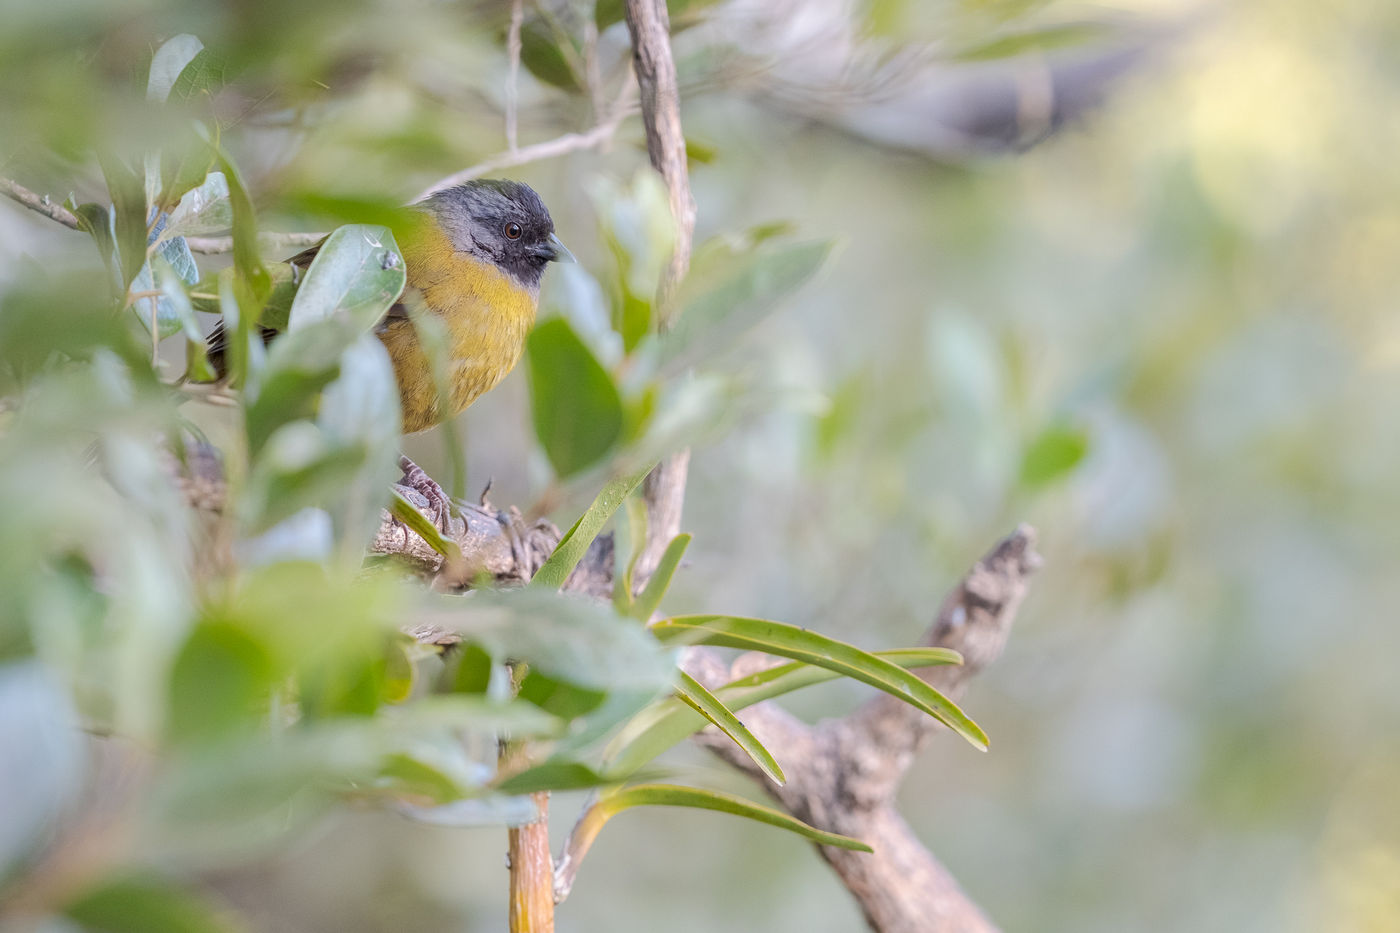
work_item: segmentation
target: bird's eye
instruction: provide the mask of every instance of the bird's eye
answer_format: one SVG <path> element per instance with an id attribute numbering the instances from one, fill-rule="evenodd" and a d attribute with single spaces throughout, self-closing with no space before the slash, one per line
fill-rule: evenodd
<path id="1" fill-rule="evenodd" d="M 504 232 L 506 237 L 513 240 L 519 238 L 523 232 L 522 227 L 516 223 L 512 222 L 505 225 Z"/>

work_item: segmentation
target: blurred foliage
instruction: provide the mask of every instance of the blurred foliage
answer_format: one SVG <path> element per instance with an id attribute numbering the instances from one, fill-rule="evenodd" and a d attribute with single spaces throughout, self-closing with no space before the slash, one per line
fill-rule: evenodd
<path id="1" fill-rule="evenodd" d="M 450 601 L 361 560 L 394 476 L 398 411 L 382 350 L 364 331 L 389 284 L 357 249 L 329 249 L 323 296 L 297 310 L 282 254 L 259 253 L 257 230 L 393 230 L 400 205 L 437 178 L 502 149 L 507 4 L 60 2 L 0 5 L 0 173 L 73 208 L 88 235 L 0 207 L 0 583 L 0 899 L 62 928 L 221 929 L 501 929 L 500 824 L 531 817 L 526 789 L 601 786 L 596 825 L 630 802 L 677 802 L 653 782 L 656 757 L 711 720 L 673 695 L 673 657 L 630 619 L 664 594 L 671 610 L 790 618 L 862 647 L 909 642 L 960 571 L 1015 519 L 1034 520 L 1049 558 L 1005 657 L 976 686 L 977 718 L 997 740 L 987 757 L 941 742 L 909 778 L 908 819 L 1005 929 L 1386 930 L 1396 926 L 1394 625 L 1396 542 L 1396 183 L 1397 10 L 1380 1 L 1241 0 L 1205 11 L 1182 4 L 872 0 L 861 4 L 672 3 L 702 233 L 677 320 L 657 321 L 651 300 L 670 228 L 633 119 L 608 150 L 511 170 L 540 189 L 581 266 L 550 270 L 526 367 L 454 425 L 406 444 L 436 476 L 463 456 L 473 478 L 497 477 L 493 497 L 588 517 L 568 556 L 612 522 L 624 573 L 646 528 L 620 488 L 669 449 L 695 445 L 687 523 L 697 542 L 639 597 L 619 586 L 614 607 L 582 607 L 539 592 Z M 817 859 L 762 827 L 640 814 L 609 822 L 566 909 L 576 929 L 646 929 L 852 930 L 861 920 Z M 854 48 L 880 64 L 933 61 L 924 89 L 993 124 L 1005 116 L 964 79 L 1010 75 L 1012 111 L 1132 24 L 1156 22 L 1160 49 L 1080 126 L 1017 158 L 950 166 L 881 150 L 870 139 L 915 152 L 927 111 L 895 111 L 893 142 L 826 115 L 876 109 L 859 87 L 812 85 Z M 628 78 L 619 4 L 526 4 L 522 142 L 590 128 Z M 209 311 L 232 321 L 246 392 L 224 403 L 172 388 L 183 368 L 199 374 Z M 200 457 L 199 438 L 221 450 L 233 507 L 218 517 L 190 508 L 171 478 L 172 462 Z M 794 663 L 712 691 L 729 711 L 836 676 Z M 447 656 L 401 635 L 402 624 L 436 620 L 470 634 Z M 787 701 L 804 716 L 833 715 L 858 696 L 850 683 Z M 514 776 L 495 772 L 501 734 L 531 742 L 539 764 Z M 294 314 L 308 323 L 266 351 L 251 336 L 259 314 Z M 233 233 L 234 257 L 196 257 L 185 238 Z M 713 808 L 744 785 L 704 769 Z M 583 375 L 588 392 L 561 392 L 554 368 Z M 530 662 L 516 698 L 505 658 Z M 776 306 L 824 268 L 797 308 Z M 933 659 L 879 651 L 897 670 Z M 364 313 L 331 313 L 352 292 Z M 67 856 L 111 852 L 95 867 Z"/>
<path id="2" fill-rule="evenodd" d="M 0 113 L 14 146 L 3 167 L 31 182 L 66 172 L 74 191 L 63 202 L 91 246 L 4 267 L 4 410 L 0 431 L 0 550 L 4 550 L 0 672 L 0 798 L 16 817 L 0 820 L 0 904 L 34 920 L 98 930 L 201 931 L 243 929 L 247 919 L 219 902 L 210 878 L 291 847 L 353 802 L 441 826 L 515 825 L 535 817 L 529 793 L 599 788 L 583 819 L 592 837 L 615 812 L 641 805 L 683 806 L 743 816 L 828 844 L 867 848 L 728 793 L 702 788 L 641 783 L 653 758 L 713 721 L 781 781 L 782 769 L 718 696 L 677 672 L 673 642 L 752 647 L 866 682 L 919 707 L 985 748 L 986 735 L 952 703 L 892 661 L 793 625 L 716 615 L 652 623 L 690 538 L 673 540 L 645 585 L 631 574 L 647 535 L 635 500 L 628 506 L 626 572 L 614 605 L 588 604 L 556 592 L 661 456 L 702 435 L 725 396 L 686 394 L 700 363 L 712 364 L 709 378 L 740 392 L 741 376 L 715 363 L 715 351 L 811 278 L 829 253 L 828 243 L 755 246 L 782 231 L 771 226 L 708 245 L 671 320 L 663 320 L 655 296 L 674 241 L 665 190 L 645 169 L 624 184 L 600 174 L 591 182 L 604 274 L 576 272 L 576 293 L 530 335 L 527 351 L 535 442 L 552 469 L 551 497 L 602 487 L 527 589 L 436 595 L 395 562 L 364 560 L 388 507 L 445 555 L 453 550 L 391 487 L 402 430 L 393 369 L 373 330 L 406 286 L 393 179 L 351 194 L 321 177 L 257 164 L 268 137 L 303 152 L 356 93 L 328 79 L 355 58 L 344 38 L 311 30 L 326 14 L 307 7 L 271 35 L 250 11 L 215 8 L 179 12 L 152 7 L 119 21 L 87 9 L 65 79 Z M 598 92 L 597 61 L 578 71 L 583 39 L 543 7 L 528 25 L 525 66 L 560 89 Z M 261 254 L 258 221 L 271 204 L 341 220 L 301 271 Z M 702 715 L 631 746 L 627 768 L 604 767 L 603 739 L 629 724 L 650 721 L 683 701 Z M 99 96 L 109 111 L 77 133 L 50 120 L 60 94 Z M 229 384 L 211 385 L 200 314 L 217 314 Z M 229 234 L 231 259 L 196 261 L 193 237 Z M 437 375 L 447 372 L 442 337 L 427 318 L 417 323 Z M 451 649 L 402 634 L 428 628 L 456 633 Z M 194 20 L 209 31 L 158 40 L 155 29 Z M 823 679 L 794 676 L 767 684 L 770 697 Z M 540 42 L 576 81 L 550 80 Z M 104 760 L 133 776 L 118 789 L 102 778 Z M 48 19 L 14 10 L 16 29 L 41 30 Z M 294 36 L 318 40 L 316 53 L 291 60 Z M 353 85 L 394 68 L 374 60 L 348 80 Z M 450 459 L 460 456 L 455 431 L 442 431 Z M 16 54 L 14 68 L 43 67 L 33 54 Z M 615 81 L 631 80 L 614 47 Z"/>

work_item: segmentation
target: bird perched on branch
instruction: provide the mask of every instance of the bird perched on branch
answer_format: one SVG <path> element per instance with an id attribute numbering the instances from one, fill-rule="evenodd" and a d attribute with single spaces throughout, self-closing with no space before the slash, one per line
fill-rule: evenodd
<path id="1" fill-rule="evenodd" d="M 408 280 L 403 293 L 375 328 L 393 364 L 401 400 L 403 430 L 408 433 L 420 432 L 456 415 L 503 379 L 518 362 L 537 311 L 540 285 L 545 266 L 552 261 L 574 262 L 573 256 L 555 234 L 552 218 L 536 192 L 526 184 L 507 180 L 476 180 L 438 192 L 415 205 L 405 229 L 398 232 Z M 441 404 L 432 369 L 409 315 L 410 306 L 434 315 L 444 326 L 447 342 L 448 370 Z M 208 337 L 208 357 L 217 375 L 226 375 L 227 336 L 221 325 Z M 311 265 L 320 247 L 319 243 L 288 260 L 297 279 Z M 270 342 L 280 333 L 275 328 L 263 327 L 263 340 Z"/>
<path id="2" fill-rule="evenodd" d="M 545 267 L 552 261 L 574 262 L 574 257 L 555 234 L 552 218 L 536 192 L 526 184 L 507 180 L 476 180 L 438 192 L 415 205 L 398 237 L 407 273 L 404 291 L 374 329 L 392 361 L 400 396 L 403 430 L 408 433 L 423 431 L 460 413 L 483 394 L 497 385 L 517 363 L 537 313 L 540 285 Z M 410 307 L 440 320 L 446 337 L 447 371 L 441 392 L 410 315 Z M 403 456 L 404 482 L 428 498 L 443 525 L 450 514 L 450 504 L 439 486 L 408 458 Z M 207 356 L 219 377 L 227 375 L 227 336 L 221 324 L 208 338 Z M 317 255 L 320 243 L 287 260 L 296 282 Z M 261 333 L 265 342 L 275 340 L 280 331 L 264 326 Z"/>

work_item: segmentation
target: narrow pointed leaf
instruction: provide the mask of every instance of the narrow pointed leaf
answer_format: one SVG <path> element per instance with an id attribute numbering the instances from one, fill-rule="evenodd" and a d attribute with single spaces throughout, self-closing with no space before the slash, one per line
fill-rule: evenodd
<path id="1" fill-rule="evenodd" d="M 557 590 L 561 587 L 606 523 L 631 493 L 636 489 L 656 465 L 652 464 L 634 473 L 618 478 L 608 483 L 598 495 L 592 504 L 563 537 L 550 557 L 534 576 L 529 585 Z"/>
<path id="2" fill-rule="evenodd" d="M 789 815 L 741 797 L 711 790 L 676 785 L 656 784 L 642 784 L 624 788 L 601 799 L 597 805 L 606 815 L 605 819 L 628 808 L 639 806 L 671 806 L 695 808 L 727 813 L 788 830 L 817 843 L 851 850 L 869 852 L 873 851 L 868 845 L 850 837 L 820 830 Z"/>
<path id="3" fill-rule="evenodd" d="M 631 773 L 704 727 L 708 721 L 674 696 L 657 702 L 633 719 L 611 743 L 604 756 L 610 770 L 617 773 Z M 801 662 L 790 662 L 734 680 L 713 692 L 731 710 L 736 711 L 795 690 L 837 679 L 841 675 L 835 671 Z M 963 659 L 957 652 L 943 648 L 913 648 L 879 652 L 875 655 L 907 669 L 946 664 L 961 664 Z"/>
<path id="4" fill-rule="evenodd" d="M 655 571 L 643 591 L 636 599 L 631 609 L 632 616 L 642 621 L 647 621 L 657 609 L 667 591 L 692 536 L 688 534 L 681 534 L 672 540 L 663 554 Z"/>
<path id="5" fill-rule="evenodd" d="M 980 750 L 987 749 L 988 740 L 984 732 L 953 702 L 916 676 L 888 661 L 853 646 L 802 628 L 769 620 L 719 615 L 676 616 L 651 626 L 652 632 L 665 643 L 698 644 L 756 650 L 825 667 L 878 688 L 929 714 L 952 729 Z"/>
<path id="6" fill-rule="evenodd" d="M 455 543 L 446 539 L 432 522 L 397 490 L 391 490 L 390 512 L 400 521 L 417 534 L 435 551 L 449 560 L 455 560 L 460 553 Z"/>
<path id="7" fill-rule="evenodd" d="M 785 776 L 775 759 L 733 712 L 707 688 L 684 671 L 680 671 L 676 692 L 678 698 L 688 706 L 703 716 L 739 746 L 764 772 L 768 777 L 780 785 L 786 782 Z"/>

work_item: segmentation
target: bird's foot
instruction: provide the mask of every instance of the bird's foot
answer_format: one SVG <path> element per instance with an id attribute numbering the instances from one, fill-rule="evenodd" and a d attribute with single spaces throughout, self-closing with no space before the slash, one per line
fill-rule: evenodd
<path id="1" fill-rule="evenodd" d="M 399 484 L 413 490 L 427 500 L 434 518 L 434 524 L 442 531 L 450 534 L 453 506 L 450 498 L 440 485 L 407 456 L 401 456 L 399 463 L 403 476 Z"/>

